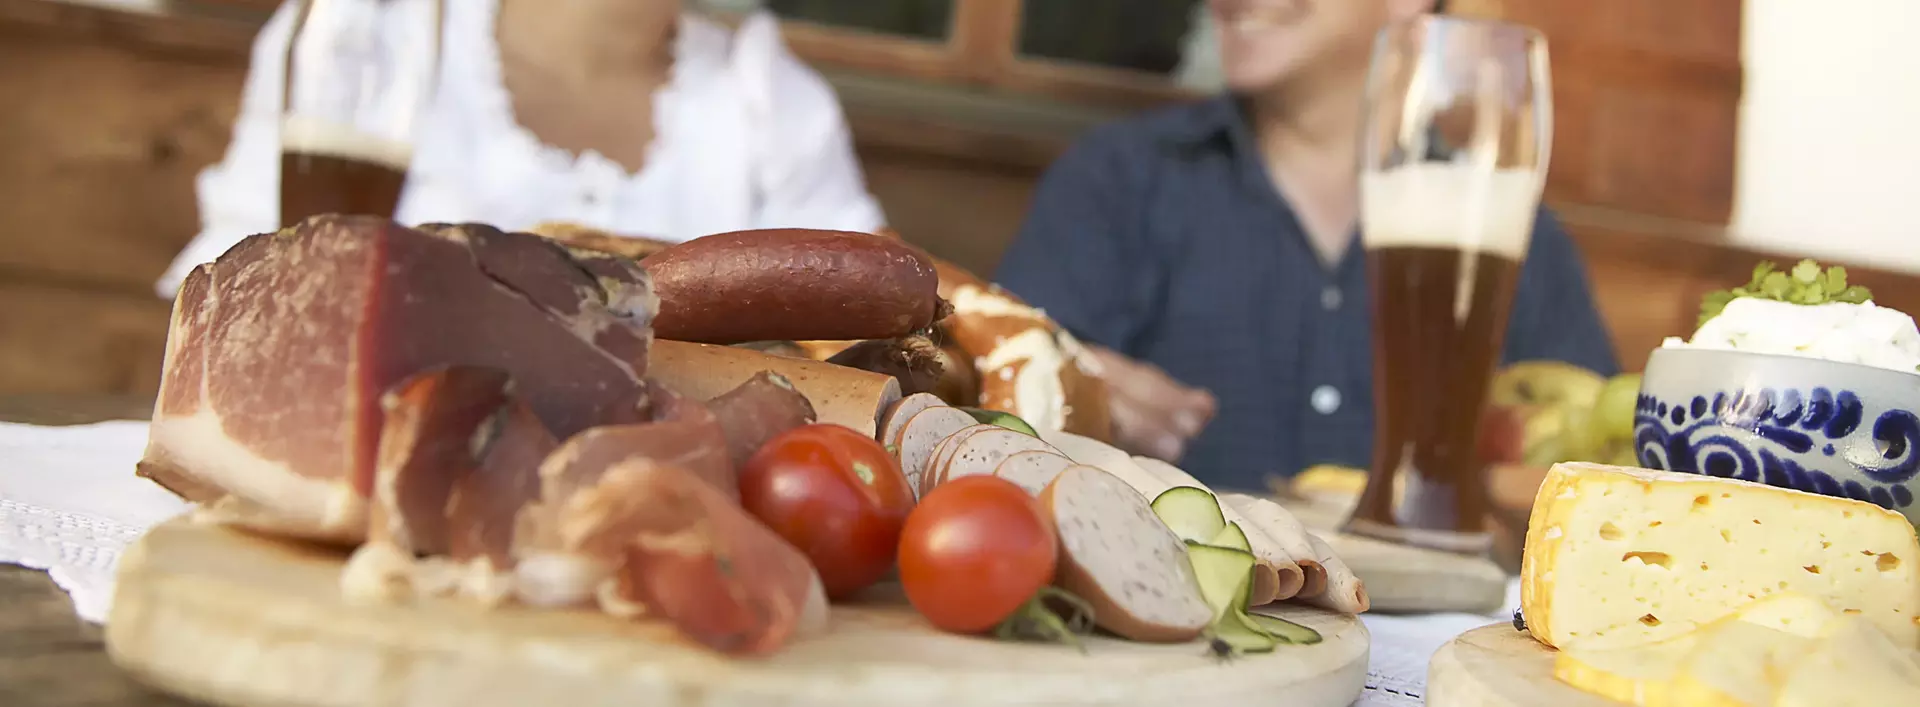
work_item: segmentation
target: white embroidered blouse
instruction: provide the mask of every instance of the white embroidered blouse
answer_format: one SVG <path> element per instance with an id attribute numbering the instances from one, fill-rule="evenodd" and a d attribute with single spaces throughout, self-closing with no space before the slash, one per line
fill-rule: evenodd
<path id="1" fill-rule="evenodd" d="M 516 122 L 502 79 L 494 31 L 498 0 L 445 2 L 440 86 L 421 128 L 396 219 L 404 223 L 469 221 L 522 230 L 543 221 L 566 221 L 616 232 L 679 241 L 717 232 L 764 227 L 802 227 L 870 231 L 886 223 L 878 204 L 867 191 L 836 96 L 826 81 L 786 51 L 773 16 L 756 12 L 733 30 L 692 14 L 681 19 L 670 81 L 654 96 L 654 139 L 637 174 L 593 151 L 576 154 L 546 145 Z M 170 298 L 191 268 L 213 259 L 248 235 L 271 231 L 278 226 L 279 136 L 286 48 L 294 16 L 291 2 L 281 7 L 257 36 L 238 120 L 225 159 L 201 172 L 196 184 L 203 231 L 180 253 L 155 289 Z"/>

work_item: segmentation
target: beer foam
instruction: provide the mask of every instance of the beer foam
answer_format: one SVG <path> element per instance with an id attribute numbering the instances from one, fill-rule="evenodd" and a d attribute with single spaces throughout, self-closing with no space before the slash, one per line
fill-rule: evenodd
<path id="1" fill-rule="evenodd" d="M 1501 255 L 1520 261 L 1526 255 L 1543 179 L 1531 170 L 1503 169 L 1490 172 L 1446 163 L 1421 163 L 1383 171 L 1362 172 L 1361 211 L 1362 237 L 1365 248 L 1404 246 L 1450 248 Z"/>
<path id="2" fill-rule="evenodd" d="M 406 142 L 371 134 L 340 123 L 303 115 L 288 115 L 281 120 L 281 151 L 315 154 L 348 159 L 357 159 L 405 172 L 411 162 L 412 146 Z"/>

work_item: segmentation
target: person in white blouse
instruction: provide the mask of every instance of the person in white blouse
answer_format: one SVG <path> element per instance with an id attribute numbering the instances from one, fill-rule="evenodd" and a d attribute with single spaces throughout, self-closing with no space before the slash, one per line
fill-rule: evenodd
<path id="1" fill-rule="evenodd" d="M 733 29 L 683 9 L 680 0 L 451 0 L 444 3 L 441 81 L 418 134 L 396 218 L 401 223 L 480 222 L 517 230 L 551 220 L 670 241 L 747 228 L 796 227 L 873 231 L 886 224 L 880 207 L 867 191 L 836 96 L 824 80 L 787 51 L 772 15 L 755 12 Z M 223 160 L 200 173 L 197 188 L 202 230 L 175 260 L 155 289 L 169 298 L 192 267 L 211 260 L 247 236 L 277 229 L 284 58 L 298 3 L 280 7 L 257 37 L 234 135 Z"/>

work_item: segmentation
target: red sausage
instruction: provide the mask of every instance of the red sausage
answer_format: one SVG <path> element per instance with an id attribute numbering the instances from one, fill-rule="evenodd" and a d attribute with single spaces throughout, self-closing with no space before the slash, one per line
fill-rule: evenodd
<path id="1" fill-rule="evenodd" d="M 660 310 L 652 325 L 658 338 L 714 344 L 729 344 L 774 340 L 852 340 L 897 338 L 929 328 L 941 309 L 936 272 L 929 255 L 906 242 L 863 233 L 801 229 L 772 229 L 722 233 L 692 240 L 644 258 L 640 265 L 651 275 Z"/>

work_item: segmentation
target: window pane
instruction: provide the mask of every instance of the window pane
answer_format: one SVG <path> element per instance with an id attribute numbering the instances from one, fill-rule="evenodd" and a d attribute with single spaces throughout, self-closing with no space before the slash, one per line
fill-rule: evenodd
<path id="1" fill-rule="evenodd" d="M 955 0 L 696 0 L 690 4 L 704 9 L 741 12 L 763 9 L 770 11 L 783 19 L 807 22 L 918 39 L 945 41 L 949 35 Z"/>
<path id="2" fill-rule="evenodd" d="M 1190 45 L 1199 45 L 1204 3 L 1200 0 L 1026 0 L 1023 5 L 1022 31 L 1018 51 L 1026 57 L 1076 62 L 1176 77 L 1180 74 Z"/>

